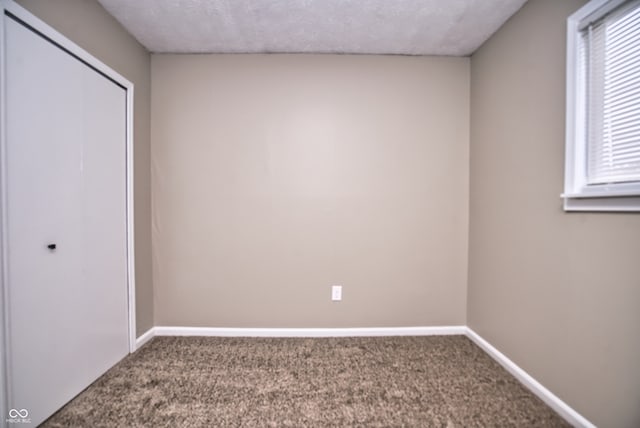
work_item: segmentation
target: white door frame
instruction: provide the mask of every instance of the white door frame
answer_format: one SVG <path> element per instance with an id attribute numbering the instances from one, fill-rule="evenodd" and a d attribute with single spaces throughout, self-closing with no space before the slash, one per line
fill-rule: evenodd
<path id="1" fill-rule="evenodd" d="M 134 352 L 136 348 L 135 274 L 133 190 L 133 119 L 134 86 L 131 82 L 41 20 L 11 0 L 0 0 L 0 34 L 4 34 L 5 15 L 10 14 L 61 48 L 87 65 L 125 88 L 127 104 L 126 133 L 126 155 L 127 259 L 128 318 L 129 352 Z M 0 426 L 5 426 L 8 415 L 8 387 L 11 374 L 8 370 L 9 346 L 9 298 L 7 252 L 8 243 L 6 238 L 7 224 L 7 165 L 6 114 L 7 110 L 5 64 L 6 58 L 5 45 L 3 41 L 0 45 L 0 209 L 0 305 L 2 312 L 0 319 Z"/>

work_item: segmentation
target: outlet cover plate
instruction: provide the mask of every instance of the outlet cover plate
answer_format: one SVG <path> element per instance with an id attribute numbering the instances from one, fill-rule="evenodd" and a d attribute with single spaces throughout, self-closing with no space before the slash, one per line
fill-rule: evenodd
<path id="1" fill-rule="evenodd" d="M 341 301 L 342 299 L 342 286 L 340 285 L 333 285 L 332 288 L 332 292 L 331 296 L 333 301 Z"/>

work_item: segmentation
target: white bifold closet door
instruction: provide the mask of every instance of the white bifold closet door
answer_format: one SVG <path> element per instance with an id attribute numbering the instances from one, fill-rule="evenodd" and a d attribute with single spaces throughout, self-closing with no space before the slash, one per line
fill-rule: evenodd
<path id="1" fill-rule="evenodd" d="M 5 16 L 7 128 L 6 152 L 8 304 L 8 343 L 9 408 L 27 409 L 33 426 L 39 424 L 85 388 L 128 353 L 128 320 L 126 210 L 126 90 L 54 43 L 10 16 Z"/>

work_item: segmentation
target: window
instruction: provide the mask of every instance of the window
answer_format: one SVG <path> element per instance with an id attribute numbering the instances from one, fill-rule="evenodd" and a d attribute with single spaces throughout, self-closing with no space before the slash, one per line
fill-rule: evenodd
<path id="1" fill-rule="evenodd" d="M 640 0 L 593 0 L 568 18 L 567 75 L 567 121 L 564 207 L 568 211 L 640 211 Z"/>

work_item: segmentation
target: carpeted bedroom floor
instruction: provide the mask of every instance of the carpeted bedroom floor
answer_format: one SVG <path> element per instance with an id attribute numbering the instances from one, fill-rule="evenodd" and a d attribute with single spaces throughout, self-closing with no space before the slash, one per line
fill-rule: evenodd
<path id="1" fill-rule="evenodd" d="M 292 427 L 497 427 L 561 427 L 570 426 L 465 336 L 428 336 L 424 337 L 312 338 L 251 338 L 157 337 L 134 354 L 127 357 L 44 423 L 48 427 L 216 427 L 237 426 Z"/>

